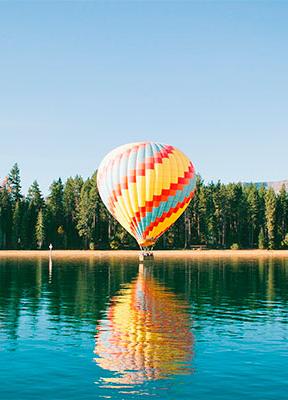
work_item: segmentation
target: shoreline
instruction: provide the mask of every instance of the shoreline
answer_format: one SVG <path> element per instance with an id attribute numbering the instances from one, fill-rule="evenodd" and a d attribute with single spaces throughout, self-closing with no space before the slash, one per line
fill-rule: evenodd
<path id="1" fill-rule="evenodd" d="M 207 258 L 283 258 L 288 258 L 288 250 L 261 250 L 257 249 L 245 250 L 232 250 L 157 250 L 153 251 L 155 259 L 160 259 L 165 258 L 169 259 L 174 258 L 192 259 Z M 138 258 L 139 252 L 138 250 L 53 250 L 52 255 L 53 259 L 60 258 Z M 38 257 L 49 258 L 50 254 L 50 250 L 0 250 L 0 258 L 33 258 Z"/>

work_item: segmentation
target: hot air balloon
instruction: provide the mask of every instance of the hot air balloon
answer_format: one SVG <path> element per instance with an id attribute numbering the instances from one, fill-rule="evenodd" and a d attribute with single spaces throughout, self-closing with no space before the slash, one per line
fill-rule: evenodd
<path id="1" fill-rule="evenodd" d="M 179 150 L 172 146 L 153 142 L 140 142 L 123 145 L 108 153 L 99 166 L 97 177 L 97 184 L 100 195 L 106 207 L 115 218 L 137 241 L 141 249 L 153 247 L 157 240 L 180 216 L 188 206 L 194 194 L 196 185 L 196 176 L 192 162 Z"/>

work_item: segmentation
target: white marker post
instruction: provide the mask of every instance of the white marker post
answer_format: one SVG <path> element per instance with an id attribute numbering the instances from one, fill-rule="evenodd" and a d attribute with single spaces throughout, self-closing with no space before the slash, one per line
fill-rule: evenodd
<path id="1" fill-rule="evenodd" d="M 49 283 L 51 283 L 52 279 L 52 251 L 53 247 L 51 243 L 50 242 L 49 249 L 50 250 L 49 257 Z"/>

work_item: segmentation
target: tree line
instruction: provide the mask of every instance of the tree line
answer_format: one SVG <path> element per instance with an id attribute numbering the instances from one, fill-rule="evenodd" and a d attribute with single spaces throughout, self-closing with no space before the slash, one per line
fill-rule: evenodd
<path id="1" fill-rule="evenodd" d="M 51 242 L 56 249 L 105 249 L 138 248 L 137 243 L 115 220 L 106 209 L 98 193 L 96 181 L 97 173 L 85 180 L 80 176 L 70 177 L 63 183 L 61 178 L 52 182 L 48 195 L 45 199 L 36 180 L 32 183 L 25 197 L 22 193 L 19 167 L 16 163 L 0 187 L 0 249 L 40 249 L 47 248 Z M 252 248 L 269 249 L 288 248 L 288 196 L 284 185 L 278 194 L 272 188 L 258 187 L 254 184 L 244 185 L 240 183 L 224 184 L 220 182 L 206 184 L 198 175 L 195 195 L 185 212 L 178 220 L 158 241 L 156 247 L 171 249 L 192 248 L 198 244 L 213 248 Z"/>

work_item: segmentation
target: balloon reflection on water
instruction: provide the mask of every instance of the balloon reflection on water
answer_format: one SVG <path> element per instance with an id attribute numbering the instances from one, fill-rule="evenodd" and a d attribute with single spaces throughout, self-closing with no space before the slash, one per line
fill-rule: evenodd
<path id="1" fill-rule="evenodd" d="M 189 366 L 192 355 L 193 338 L 191 330 L 191 324 L 188 312 L 188 304 L 166 289 L 154 279 L 148 269 L 139 267 L 139 273 L 137 279 L 120 291 L 112 300 L 109 307 L 106 319 L 101 321 L 97 327 L 96 344 L 95 351 L 97 364 L 105 370 L 114 372 L 114 377 L 102 379 L 105 383 L 126 384 L 140 384 L 148 380 L 163 379 L 173 375 L 191 373 Z"/>

